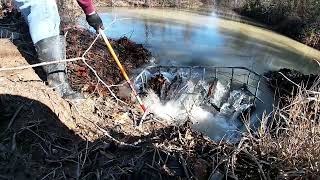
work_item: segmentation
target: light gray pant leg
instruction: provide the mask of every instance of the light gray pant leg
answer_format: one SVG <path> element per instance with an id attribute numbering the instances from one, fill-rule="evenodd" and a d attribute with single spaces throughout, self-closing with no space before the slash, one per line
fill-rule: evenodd
<path id="1" fill-rule="evenodd" d="M 15 6 L 19 8 L 27 23 L 28 23 L 30 35 L 35 46 L 36 50 L 38 54 L 39 61 L 46 62 L 65 59 L 65 44 L 63 36 L 59 36 L 60 32 L 60 18 L 55 0 L 14 0 Z M 61 71 L 65 71 L 66 63 L 58 63 L 56 64 L 48 65 L 43 67 L 47 74 Z"/>
<path id="2" fill-rule="evenodd" d="M 21 12 L 28 24 L 31 37 L 34 44 L 41 40 L 51 37 L 59 35 L 60 31 L 60 17 L 58 11 L 57 5 L 55 0 L 14 0 L 15 5 Z"/>

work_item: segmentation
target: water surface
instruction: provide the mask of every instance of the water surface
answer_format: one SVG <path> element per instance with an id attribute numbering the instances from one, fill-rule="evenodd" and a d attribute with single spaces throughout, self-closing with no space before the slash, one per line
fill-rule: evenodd
<path id="1" fill-rule="evenodd" d="M 203 65 L 226 66 L 242 66 L 250 68 L 259 73 L 263 73 L 269 70 L 277 70 L 285 67 L 295 69 L 305 73 L 315 73 L 319 72 L 319 68 L 317 64 L 313 59 L 320 57 L 320 52 L 295 41 L 265 29 L 251 25 L 233 21 L 209 11 L 201 12 L 192 12 L 170 9 L 151 9 L 107 8 L 102 10 L 101 9 L 103 22 L 107 27 L 106 33 L 109 37 L 116 38 L 126 36 L 136 42 L 141 43 L 151 51 L 159 64 L 172 65 Z M 108 26 L 111 22 L 113 24 Z"/>

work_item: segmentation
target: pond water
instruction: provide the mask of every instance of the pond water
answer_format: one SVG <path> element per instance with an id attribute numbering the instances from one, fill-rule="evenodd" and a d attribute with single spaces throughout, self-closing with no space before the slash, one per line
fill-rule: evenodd
<path id="1" fill-rule="evenodd" d="M 304 73 L 314 73 L 319 72 L 318 64 L 311 59 L 320 57 L 320 52 L 295 41 L 265 29 L 231 20 L 218 15 L 214 12 L 194 12 L 171 9 L 140 9 L 118 8 L 107 8 L 101 9 L 103 22 L 107 27 L 106 33 L 109 37 L 116 38 L 126 36 L 136 42 L 141 43 L 151 51 L 159 64 L 184 65 L 203 65 L 226 66 L 242 66 L 250 68 L 259 73 L 263 73 L 269 70 L 277 70 L 284 67 L 296 69 Z M 111 22 L 113 24 L 108 26 Z"/>
<path id="2" fill-rule="evenodd" d="M 277 70 L 281 68 L 290 68 L 298 70 L 304 73 L 319 73 L 320 69 L 317 63 L 313 59 L 320 58 L 320 52 L 293 40 L 263 28 L 248 24 L 239 22 L 242 17 L 226 16 L 211 10 L 201 11 L 191 11 L 171 9 L 156 9 L 150 8 L 146 9 L 138 8 L 104 8 L 100 10 L 101 16 L 106 27 L 106 35 L 112 38 L 119 38 L 125 36 L 138 43 L 142 44 L 151 51 L 156 60 L 152 63 L 163 65 L 213 66 L 223 67 L 226 66 L 239 66 L 248 68 L 258 73 L 262 74 L 270 70 Z M 265 109 L 268 113 L 272 110 L 273 94 L 263 82 L 257 96 L 264 102 L 259 101 L 257 104 L 257 109 L 251 118 L 253 122 L 258 122 Z M 218 136 L 214 131 L 220 129 L 221 125 L 227 123 L 219 121 L 207 122 L 212 128 L 212 124 L 220 124 L 211 130 L 199 128 L 212 138 L 221 137 L 221 131 Z"/>

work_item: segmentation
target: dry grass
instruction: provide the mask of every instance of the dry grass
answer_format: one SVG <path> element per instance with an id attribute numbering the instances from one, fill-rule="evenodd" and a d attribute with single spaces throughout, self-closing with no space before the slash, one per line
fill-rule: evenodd
<path id="1" fill-rule="evenodd" d="M 262 125 L 259 130 L 258 134 L 258 138 L 254 139 L 253 147 L 259 153 L 262 158 L 270 163 L 270 169 L 278 169 L 279 177 L 286 177 L 309 176 L 314 177 L 320 175 L 319 167 L 320 157 L 320 126 L 319 122 L 320 118 L 320 83 L 319 80 L 314 83 L 313 87 L 309 90 L 300 87 L 296 95 L 290 98 L 289 99 L 289 103 L 282 107 L 276 107 L 271 123 L 265 123 L 269 118 L 264 118 Z"/>

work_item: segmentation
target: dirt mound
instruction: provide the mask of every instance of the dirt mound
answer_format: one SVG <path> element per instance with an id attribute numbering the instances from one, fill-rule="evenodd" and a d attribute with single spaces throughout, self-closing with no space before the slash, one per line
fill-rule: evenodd
<path id="1" fill-rule="evenodd" d="M 85 57 L 87 62 L 97 73 L 100 78 L 109 85 L 115 85 L 121 83 L 124 79 L 119 70 L 115 62 L 111 56 L 102 38 L 94 44 L 90 51 L 89 50 Z M 128 74 L 132 73 L 132 71 L 148 63 L 151 56 L 150 52 L 144 48 L 141 44 L 137 44 L 131 41 L 128 38 L 124 37 L 117 40 L 111 40 L 111 43 Z M 92 93 L 97 91 L 99 95 L 106 96 L 108 90 L 98 83 L 98 80 L 94 73 L 85 65 L 83 61 L 76 61 L 68 64 L 68 71 L 69 79 L 72 83 L 72 87 L 77 90 Z M 90 46 L 96 36 L 95 34 L 87 30 L 75 29 L 69 29 L 67 35 L 67 58 L 80 57 Z"/>

